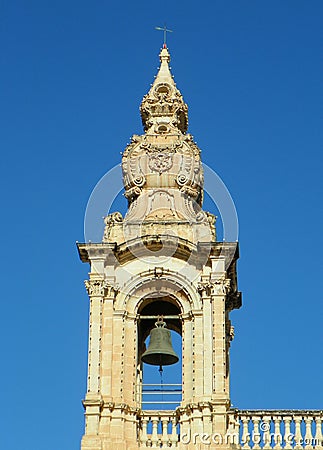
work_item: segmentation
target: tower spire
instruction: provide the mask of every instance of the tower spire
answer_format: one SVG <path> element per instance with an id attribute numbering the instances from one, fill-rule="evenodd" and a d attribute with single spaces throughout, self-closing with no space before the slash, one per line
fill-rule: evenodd
<path id="1" fill-rule="evenodd" d="M 170 60 L 170 54 L 168 49 L 164 46 L 159 54 L 160 62 L 160 67 L 153 84 L 147 95 L 143 99 L 140 108 L 141 116 L 145 133 L 151 133 L 162 132 L 163 134 L 167 133 L 178 134 L 185 134 L 188 127 L 188 108 L 180 92 L 177 88 L 170 70 L 169 64 Z"/>

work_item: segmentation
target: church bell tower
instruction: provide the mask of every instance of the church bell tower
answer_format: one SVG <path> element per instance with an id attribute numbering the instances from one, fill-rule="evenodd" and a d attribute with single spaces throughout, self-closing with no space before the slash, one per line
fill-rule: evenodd
<path id="1" fill-rule="evenodd" d="M 124 194 L 128 202 L 128 210 L 124 217 L 118 211 L 106 216 L 102 242 L 77 244 L 81 261 L 90 264 L 89 279 L 85 281 L 90 303 L 87 390 L 83 403 L 85 410 L 85 431 L 81 446 L 81 450 L 131 450 L 148 447 L 189 449 L 216 448 L 234 448 L 234 445 L 203 444 L 202 434 L 224 436 L 230 427 L 229 350 L 234 331 L 229 318 L 231 310 L 241 307 L 241 296 L 237 289 L 236 262 L 238 258 L 237 242 L 218 242 L 216 237 L 215 216 L 203 210 L 203 170 L 199 149 L 188 132 L 188 108 L 169 70 L 170 54 L 165 44 L 160 53 L 160 68 L 152 86 L 143 99 L 140 108 L 144 131 L 143 135 L 134 135 L 122 155 Z M 181 398 L 177 407 L 166 409 L 161 406 L 151 410 L 143 403 L 143 364 L 169 365 L 169 371 L 178 358 L 181 369 Z M 172 346 L 171 335 L 175 331 L 181 338 L 181 354 Z M 150 334 L 150 344 L 145 342 Z"/>

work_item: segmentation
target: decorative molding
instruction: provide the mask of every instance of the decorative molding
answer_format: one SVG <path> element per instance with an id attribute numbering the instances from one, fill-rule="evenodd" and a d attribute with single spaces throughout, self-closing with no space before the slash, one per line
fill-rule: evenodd
<path id="1" fill-rule="evenodd" d="M 140 410 L 136 407 L 133 407 L 126 403 L 105 402 L 104 402 L 102 404 L 102 409 L 108 409 L 110 413 L 116 410 L 118 410 L 122 413 L 130 414 L 134 414 L 137 415 Z"/>
<path id="2" fill-rule="evenodd" d="M 226 336 L 228 344 L 230 345 L 230 342 L 233 341 L 235 334 L 235 330 L 233 325 L 231 325 L 231 321 L 229 320 L 227 320 L 226 323 Z"/>
<path id="3" fill-rule="evenodd" d="M 104 296 L 104 288 L 105 290 L 104 280 L 85 280 L 84 282 L 89 296 Z"/>
<path id="4" fill-rule="evenodd" d="M 108 298 L 115 298 L 116 295 L 119 289 L 119 286 L 114 286 L 107 282 L 106 281 L 104 285 L 105 293 L 105 297 Z"/>
<path id="5" fill-rule="evenodd" d="M 173 157 L 172 153 L 166 152 L 157 152 L 150 154 L 148 157 L 148 161 L 149 167 L 152 171 L 159 172 L 160 174 L 172 168 L 173 164 Z"/>
<path id="6" fill-rule="evenodd" d="M 96 407 L 100 409 L 102 408 L 103 404 L 103 402 L 101 398 L 85 398 L 82 402 L 83 405 L 85 409 L 91 407 Z"/>
<path id="7" fill-rule="evenodd" d="M 118 288 L 114 286 L 111 285 L 111 284 L 104 280 L 86 280 L 84 281 L 89 297 L 94 296 L 105 297 L 103 296 L 110 298 L 115 296 L 116 292 L 118 292 Z"/>
<path id="8" fill-rule="evenodd" d="M 123 217 L 121 213 L 119 212 L 114 212 L 114 213 L 107 215 L 104 219 L 105 227 L 104 229 L 103 242 L 109 242 L 112 236 L 114 230 L 117 225 L 122 226 L 123 224 Z"/>
<path id="9" fill-rule="evenodd" d="M 208 297 L 210 297 L 212 294 L 213 285 L 209 282 L 199 282 L 197 286 L 197 289 L 199 293 L 201 296 L 205 295 Z"/>
<path id="10" fill-rule="evenodd" d="M 155 279 L 156 278 L 161 278 L 163 274 L 164 270 L 163 267 L 155 267 L 154 272 Z"/>
<path id="11" fill-rule="evenodd" d="M 106 216 L 104 219 L 105 224 L 111 226 L 111 224 L 120 223 L 123 221 L 123 217 L 121 213 L 119 212 L 115 212 Z"/>
<path id="12" fill-rule="evenodd" d="M 226 295 L 230 292 L 231 288 L 231 281 L 230 279 L 222 278 L 223 279 L 215 280 L 214 281 L 214 288 L 212 294 L 213 295 Z"/>
<path id="13" fill-rule="evenodd" d="M 231 290 L 231 280 L 227 278 L 219 278 L 221 279 L 217 279 L 212 282 L 208 281 L 199 282 L 197 288 L 197 289 L 201 296 L 204 294 L 208 297 L 216 295 L 227 295 Z"/>

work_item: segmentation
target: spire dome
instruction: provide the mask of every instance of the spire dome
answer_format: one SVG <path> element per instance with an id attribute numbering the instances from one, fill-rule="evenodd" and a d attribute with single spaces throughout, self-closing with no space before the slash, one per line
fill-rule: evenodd
<path id="1" fill-rule="evenodd" d="M 180 92 L 177 88 L 170 70 L 169 64 L 170 60 L 170 54 L 165 44 L 159 55 L 161 64 L 159 70 L 152 86 L 147 95 L 145 95 L 140 106 L 140 110 L 144 131 L 150 134 L 156 134 L 179 133 L 186 134 L 188 126 L 188 108 Z"/>

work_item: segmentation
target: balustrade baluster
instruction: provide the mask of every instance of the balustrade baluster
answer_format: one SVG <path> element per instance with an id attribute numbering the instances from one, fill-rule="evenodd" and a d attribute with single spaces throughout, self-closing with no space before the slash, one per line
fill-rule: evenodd
<path id="1" fill-rule="evenodd" d="M 162 438 L 161 436 L 162 447 L 164 448 L 168 447 L 169 438 L 168 437 L 168 431 L 167 429 L 169 421 L 169 417 L 162 417 L 161 421 L 162 425 Z"/>
<path id="2" fill-rule="evenodd" d="M 252 439 L 254 444 L 253 449 L 258 450 L 256 449 L 261 449 L 260 444 L 261 440 L 261 436 L 259 426 L 260 420 L 260 416 L 252 416 L 251 420 L 252 420 L 253 425 L 252 434 Z"/>
<path id="3" fill-rule="evenodd" d="M 146 446 L 147 444 L 148 438 L 147 431 L 148 423 L 148 419 L 144 417 L 143 417 L 141 421 L 142 428 L 140 436 L 140 441 L 141 445 Z"/>
<path id="4" fill-rule="evenodd" d="M 309 416 L 305 416 L 304 419 L 306 425 L 305 440 L 305 448 L 308 449 L 313 448 L 313 439 L 311 427 L 313 418 Z"/>
<path id="5" fill-rule="evenodd" d="M 234 437 L 234 443 L 240 442 L 241 449 L 248 450 L 276 449 L 277 450 L 323 450 L 322 416 L 320 411 L 308 411 L 307 415 L 302 416 L 299 411 L 268 411 L 266 416 L 264 411 L 254 411 L 254 415 L 248 415 L 249 411 L 238 411 L 230 413 L 228 420 L 228 435 L 231 439 L 236 433 L 238 440 Z M 152 411 L 146 411 L 140 416 L 139 427 L 139 440 L 141 448 L 149 447 L 152 448 L 177 448 L 179 440 L 178 424 L 176 414 L 170 411 L 152 413 Z M 293 426 L 292 421 L 295 425 L 295 432 L 292 433 Z M 314 429 L 313 421 L 315 421 L 315 434 Z M 151 434 L 148 432 L 152 426 Z M 284 415 L 290 413 L 291 415 Z"/>
<path id="6" fill-rule="evenodd" d="M 152 418 L 152 434 L 151 436 L 152 448 L 158 448 L 159 446 L 158 429 L 158 425 L 159 419 L 157 418 Z"/>
<path id="7" fill-rule="evenodd" d="M 284 416 L 283 420 L 284 422 L 285 428 L 284 435 L 283 439 L 285 444 L 284 450 L 289 450 L 293 448 L 291 444 L 292 444 L 293 439 L 294 435 L 291 432 L 291 425 L 292 417 L 290 416 Z"/>
<path id="8" fill-rule="evenodd" d="M 171 419 L 172 427 L 172 431 L 170 440 L 171 440 L 172 447 L 176 447 L 179 437 L 177 433 L 177 422 L 176 417 L 174 417 Z"/>
<path id="9" fill-rule="evenodd" d="M 316 417 L 315 418 L 316 427 L 315 438 L 315 444 L 314 444 L 316 449 L 323 449 L 323 444 L 322 425 L 322 418 L 318 416 Z"/>
<path id="10" fill-rule="evenodd" d="M 295 428 L 295 441 L 296 445 L 295 445 L 294 449 L 301 449 L 303 448 L 301 444 L 303 437 L 302 439 L 301 426 L 302 416 L 294 416 Z"/>
<path id="11" fill-rule="evenodd" d="M 241 417 L 242 425 L 242 435 L 241 439 L 242 443 L 242 447 L 243 449 L 247 449 L 251 448 L 249 444 L 250 440 L 250 434 L 248 429 L 249 419 L 251 419 L 247 416 L 243 416 Z"/>
<path id="12" fill-rule="evenodd" d="M 282 445 L 282 436 L 280 428 L 281 421 L 282 417 L 280 416 L 275 416 L 273 417 L 274 425 L 274 444 L 275 444 L 273 448 L 280 449 Z"/>
<path id="13" fill-rule="evenodd" d="M 263 448 L 266 449 L 271 449 L 271 439 L 270 430 L 271 416 L 264 416 L 262 420 L 262 427 L 264 432 L 263 435 L 263 440 L 264 444 Z"/>

